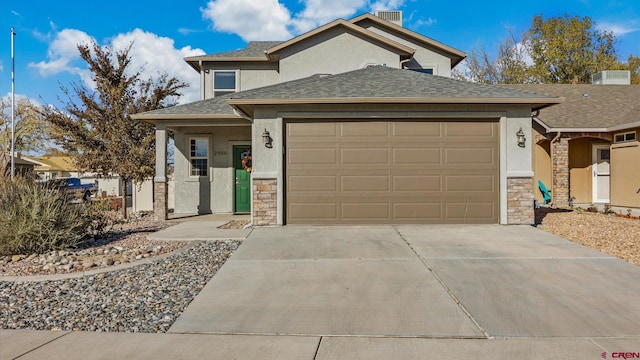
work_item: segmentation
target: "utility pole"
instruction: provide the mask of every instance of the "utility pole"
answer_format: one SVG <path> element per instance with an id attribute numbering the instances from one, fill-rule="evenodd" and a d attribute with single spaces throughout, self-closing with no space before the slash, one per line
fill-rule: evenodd
<path id="1" fill-rule="evenodd" d="M 15 159 L 14 155 L 15 149 L 15 92 L 15 77 L 14 75 L 15 71 L 14 48 L 14 38 L 16 34 L 13 27 L 11 30 L 11 91 L 12 95 L 11 106 L 11 151 L 10 155 L 11 159 L 11 180 L 13 180 L 15 175 Z"/>

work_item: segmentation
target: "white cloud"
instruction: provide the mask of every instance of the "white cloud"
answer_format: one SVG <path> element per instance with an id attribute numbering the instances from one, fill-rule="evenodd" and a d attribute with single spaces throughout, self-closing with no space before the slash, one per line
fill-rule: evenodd
<path id="1" fill-rule="evenodd" d="M 130 53 L 132 61 L 130 65 L 133 72 L 143 69 L 142 78 L 157 77 L 163 73 L 192 85 L 190 87 L 182 90 L 183 95 L 178 101 L 182 103 L 199 100 L 199 74 L 184 62 L 183 57 L 202 55 L 206 53 L 202 50 L 193 48 L 189 46 L 177 49 L 172 39 L 136 29 L 130 32 L 117 35 L 105 44 L 100 45 L 110 45 L 116 50 L 122 50 L 134 43 Z M 76 46 L 80 43 L 89 43 L 94 39 L 87 34 L 79 30 L 71 29 L 65 29 L 56 34 L 54 41 L 49 44 L 48 60 L 29 64 L 30 67 L 37 69 L 42 76 L 51 76 L 65 72 L 78 75 L 83 83 L 90 88 L 96 87 L 91 78 L 91 74 L 86 68 L 85 64 L 81 60 Z"/>
<path id="2" fill-rule="evenodd" d="M 208 2 L 207 7 L 201 10 L 204 18 L 212 21 L 214 30 L 222 32 L 238 34 L 244 41 L 257 40 L 282 40 L 290 38 L 291 34 L 287 28 L 287 26 L 291 19 L 289 10 L 282 4 L 275 0 L 213 0 Z"/>
<path id="3" fill-rule="evenodd" d="M 305 8 L 294 17 L 292 24 L 297 33 L 302 33 L 313 29 L 339 18 L 347 18 L 353 15 L 360 9 L 364 8 L 368 4 L 366 0 L 304 0 Z"/>
<path id="4" fill-rule="evenodd" d="M 140 29 L 136 29 L 128 33 L 118 35 L 111 40 L 111 44 L 115 50 L 122 50 L 129 46 L 132 42 L 133 44 L 130 54 L 132 61 L 130 66 L 132 71 L 142 68 L 144 70 L 142 74 L 143 78 L 150 77 L 157 77 L 161 74 L 166 73 L 171 77 L 175 77 L 191 85 L 182 91 L 183 95 L 179 100 L 180 103 L 184 103 L 198 100 L 200 96 L 199 74 L 195 71 L 184 61 L 184 57 L 197 56 L 206 54 L 203 50 L 187 46 L 179 49 L 175 48 L 174 40 L 166 37 L 161 37 L 153 33 L 147 32 Z"/>
<path id="5" fill-rule="evenodd" d="M 640 30 L 640 27 L 626 24 L 614 23 L 601 23 L 597 26 L 598 29 L 610 32 L 615 36 L 621 36 L 630 33 L 635 32 Z"/>
<path id="6" fill-rule="evenodd" d="M 378 10 L 396 10 L 404 5 L 405 0 L 299 0 L 304 6 L 300 12 L 292 15 L 291 11 L 282 3 L 277 0 L 210 0 L 205 8 L 201 9 L 204 18 L 212 21 L 213 29 L 221 32 L 237 34 L 245 41 L 258 40 L 285 40 L 325 24 L 339 18 L 347 19 L 359 13 Z"/>
<path id="7" fill-rule="evenodd" d="M 371 8 L 373 11 L 380 10 L 397 10 L 404 5 L 404 0 L 378 0 L 371 4 Z"/>
<path id="8" fill-rule="evenodd" d="M 430 17 L 426 18 L 428 19 L 421 18 L 417 19 L 414 24 L 414 26 L 419 27 L 425 26 L 428 27 L 433 25 L 437 23 L 437 20 Z"/>

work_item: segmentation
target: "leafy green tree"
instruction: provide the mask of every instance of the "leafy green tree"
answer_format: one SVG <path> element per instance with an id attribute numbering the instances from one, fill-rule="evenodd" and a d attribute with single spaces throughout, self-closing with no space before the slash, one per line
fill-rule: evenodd
<path id="1" fill-rule="evenodd" d="M 543 83 L 591 83 L 591 75 L 603 70 L 612 69 L 618 63 L 614 46 L 615 39 L 613 33 L 597 29 L 591 18 L 565 15 L 546 19 L 539 15 L 533 18 L 531 26 L 527 35 L 527 44 L 533 64 L 530 70 L 533 77 Z"/>
<path id="2" fill-rule="evenodd" d="M 64 109 L 48 107 L 44 113 L 46 119 L 53 127 L 52 137 L 58 145 L 73 156 L 80 170 L 94 172 L 106 178 L 118 173 L 123 189 L 132 181 L 140 182 L 154 174 L 155 154 L 155 134 L 153 125 L 132 120 L 129 115 L 174 105 L 181 89 L 189 86 L 175 78 L 169 78 L 165 72 L 156 79 L 143 79 L 140 70 L 135 72 L 130 69 L 131 60 L 130 53 L 133 44 L 120 52 L 108 47 L 101 47 L 95 43 L 89 44 L 79 44 L 78 48 L 81 58 L 87 63 L 95 88 L 91 89 L 84 85 L 73 83 L 71 89 L 63 87 L 62 90 L 66 98 Z M 123 195 L 122 203 L 123 215 L 126 216 L 126 199 Z"/>
<path id="3" fill-rule="evenodd" d="M 14 115 L 15 131 L 15 139 L 14 150 L 18 153 L 36 153 L 45 150 L 47 146 L 48 128 L 48 123 L 43 119 L 39 105 L 28 99 L 21 97 L 17 97 Z M 0 153 L 10 153 L 11 147 L 11 99 L 5 97 L 0 100 Z"/>

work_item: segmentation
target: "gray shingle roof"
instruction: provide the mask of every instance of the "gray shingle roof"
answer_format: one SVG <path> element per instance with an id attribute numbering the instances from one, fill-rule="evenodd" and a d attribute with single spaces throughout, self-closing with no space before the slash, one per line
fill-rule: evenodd
<path id="1" fill-rule="evenodd" d="M 462 99 L 469 98 L 516 98 L 524 100 L 528 98 L 559 100 L 556 96 L 545 95 L 526 90 L 509 88 L 499 86 L 479 84 L 438 76 L 420 73 L 415 71 L 379 66 L 375 66 L 335 75 L 317 75 L 306 78 L 236 93 L 231 95 L 231 99 L 300 99 L 323 98 L 454 98 Z"/>
<path id="2" fill-rule="evenodd" d="M 217 53 L 201 56 L 189 57 L 190 60 L 196 60 L 201 57 L 202 58 L 209 58 L 213 57 L 226 58 L 257 57 L 265 57 L 266 59 L 264 52 L 268 49 L 273 47 L 283 42 L 281 41 L 250 41 L 244 49 Z"/>
<path id="3" fill-rule="evenodd" d="M 640 85 L 603 85 L 581 84 L 529 84 L 527 85 L 504 85 L 510 88 L 562 96 L 566 98 L 565 102 L 549 108 L 542 109 L 538 118 L 551 128 L 606 128 L 640 122 Z"/>
<path id="4" fill-rule="evenodd" d="M 184 115 L 205 114 L 224 115 L 228 115 L 231 117 L 235 117 L 232 107 L 228 105 L 227 101 L 231 94 L 185 104 L 160 109 L 137 114 L 135 115 L 142 115 L 147 118 L 157 115 Z"/>

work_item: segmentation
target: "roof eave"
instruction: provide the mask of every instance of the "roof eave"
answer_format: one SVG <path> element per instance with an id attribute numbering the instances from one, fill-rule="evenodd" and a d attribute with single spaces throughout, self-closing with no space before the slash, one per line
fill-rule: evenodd
<path id="1" fill-rule="evenodd" d="M 291 39 L 265 51 L 266 56 L 270 59 L 276 59 L 275 55 L 282 50 L 297 43 L 305 40 L 337 26 L 342 26 L 353 31 L 399 50 L 404 54 L 400 55 L 413 55 L 416 50 L 404 45 L 388 39 L 382 36 L 346 21 L 342 19 L 339 19 Z"/>
<path id="2" fill-rule="evenodd" d="M 530 104 L 542 108 L 563 102 L 563 98 L 508 98 L 504 97 L 490 98 L 425 98 L 405 97 L 401 98 L 393 97 L 349 97 L 347 98 L 303 98 L 285 99 L 281 98 L 267 99 L 236 99 L 232 98 L 227 101 L 231 105 L 271 105 L 294 104 L 356 104 L 360 103 L 395 104 L 418 104 L 422 103 L 427 104 Z"/>

